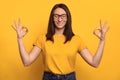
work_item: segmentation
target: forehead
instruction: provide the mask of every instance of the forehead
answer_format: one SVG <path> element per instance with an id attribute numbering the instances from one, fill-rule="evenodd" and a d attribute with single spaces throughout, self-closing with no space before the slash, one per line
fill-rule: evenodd
<path id="1" fill-rule="evenodd" d="M 54 10 L 54 14 L 66 14 L 65 10 L 61 8 L 57 8 Z"/>

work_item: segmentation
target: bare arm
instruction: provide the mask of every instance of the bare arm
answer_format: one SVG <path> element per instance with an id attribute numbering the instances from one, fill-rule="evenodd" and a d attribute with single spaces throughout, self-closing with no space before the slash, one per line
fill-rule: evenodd
<path id="1" fill-rule="evenodd" d="M 39 55 L 41 51 L 41 49 L 39 47 L 35 46 L 34 46 L 30 52 L 31 53 L 27 53 L 27 51 L 26 50 L 22 39 L 18 39 L 18 43 L 20 55 L 23 63 L 25 67 L 26 66 L 30 65 L 33 61 L 34 63 L 34 61 Z"/>
<path id="2" fill-rule="evenodd" d="M 28 66 L 29 65 L 33 62 L 34 62 L 34 61 L 39 55 L 41 51 L 41 50 L 39 47 L 35 46 L 34 46 L 30 52 L 30 53 L 27 52 L 24 45 L 23 38 L 27 33 L 28 31 L 27 27 L 21 26 L 20 24 L 20 20 L 19 18 L 18 23 L 17 25 L 16 22 L 14 22 L 15 26 L 12 25 L 13 29 L 15 30 L 17 34 L 17 38 L 19 50 L 22 61 L 24 65 L 24 66 Z"/>
<path id="3" fill-rule="evenodd" d="M 87 49 L 82 50 L 81 53 L 79 50 L 80 54 L 87 63 L 94 67 L 98 67 L 99 63 L 100 63 L 103 53 L 105 42 L 105 37 L 107 30 L 108 32 L 109 26 L 107 29 L 106 26 L 106 22 L 103 26 L 100 20 L 100 28 L 96 28 L 94 31 L 94 33 L 100 40 L 97 50 L 94 56 L 92 56 L 90 51 Z M 100 33 L 97 33 L 97 29 L 99 32 Z"/>

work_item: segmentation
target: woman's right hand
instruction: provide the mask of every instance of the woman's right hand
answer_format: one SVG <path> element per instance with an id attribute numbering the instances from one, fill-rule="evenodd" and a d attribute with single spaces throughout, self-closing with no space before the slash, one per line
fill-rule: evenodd
<path id="1" fill-rule="evenodd" d="M 16 23 L 16 21 L 14 21 L 14 25 L 15 26 L 11 25 L 14 30 L 16 31 L 18 39 L 22 39 L 27 33 L 28 32 L 28 28 L 23 26 L 21 26 L 20 21 L 20 19 L 18 19 L 18 23 Z"/>

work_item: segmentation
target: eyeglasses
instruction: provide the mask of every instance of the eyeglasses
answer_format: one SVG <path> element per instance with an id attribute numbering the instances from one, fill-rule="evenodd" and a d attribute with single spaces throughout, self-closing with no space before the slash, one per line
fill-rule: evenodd
<path id="1" fill-rule="evenodd" d="M 65 14 L 60 14 L 62 15 L 56 14 L 53 15 L 54 19 L 60 19 L 58 18 L 65 19 L 67 18 L 67 15 Z"/>

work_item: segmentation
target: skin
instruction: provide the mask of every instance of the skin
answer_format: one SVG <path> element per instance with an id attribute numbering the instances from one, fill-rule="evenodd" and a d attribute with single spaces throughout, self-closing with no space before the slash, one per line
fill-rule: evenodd
<path id="1" fill-rule="evenodd" d="M 100 19 L 100 26 L 99 28 L 95 28 L 95 30 L 93 32 L 95 36 L 99 38 L 99 42 L 98 47 L 96 51 L 95 55 L 92 55 L 90 51 L 86 48 L 81 51 L 79 51 L 79 53 L 87 63 L 96 68 L 97 68 L 101 60 L 103 53 L 105 42 L 105 37 L 106 33 L 109 29 L 109 27 L 106 27 L 106 21 L 103 25 L 101 20 Z M 33 46 L 33 47 L 30 52 L 30 53 L 27 52 L 24 45 L 23 38 L 27 33 L 28 31 L 27 27 L 22 26 L 20 22 L 20 18 L 18 21 L 18 22 L 17 24 L 15 20 L 14 23 L 14 27 L 12 24 L 12 28 L 16 31 L 17 35 L 17 39 L 20 53 L 21 58 L 23 62 L 24 66 L 27 66 L 34 62 L 35 60 L 39 55 L 41 51 L 41 49 L 39 47 L 35 46 Z M 54 22 L 56 26 L 55 33 L 56 34 L 63 35 L 63 32 L 65 27 L 64 27 L 66 23 L 67 19 L 62 19 L 60 16 L 58 19 L 54 19 Z M 59 14 L 59 15 L 63 14 L 67 14 L 66 13 L 62 8 L 57 8 L 54 12 L 54 14 Z"/>
<path id="2" fill-rule="evenodd" d="M 66 16 L 63 20 L 61 17 L 58 17 L 58 19 L 54 18 L 54 22 L 56 26 L 55 33 L 60 35 L 63 34 L 64 30 L 65 27 L 64 27 L 67 21 L 67 17 Z M 54 12 L 54 14 L 60 15 L 65 14 L 67 13 L 61 8 L 57 8 Z"/>

